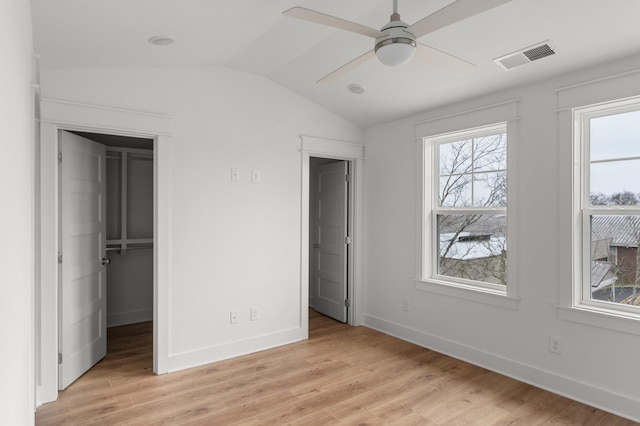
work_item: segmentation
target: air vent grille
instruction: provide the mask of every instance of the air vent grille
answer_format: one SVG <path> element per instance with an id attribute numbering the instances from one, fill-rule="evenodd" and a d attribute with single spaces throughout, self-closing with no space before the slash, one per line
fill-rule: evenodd
<path id="1" fill-rule="evenodd" d="M 556 54 L 554 50 L 547 41 L 537 44 L 506 55 L 495 59 L 494 62 L 506 70 L 510 70 L 514 68 L 548 56 Z"/>
<path id="2" fill-rule="evenodd" d="M 525 51 L 523 53 L 530 61 L 534 61 L 551 55 L 555 54 L 555 52 L 549 45 L 545 43 L 545 44 L 536 47 Z"/>

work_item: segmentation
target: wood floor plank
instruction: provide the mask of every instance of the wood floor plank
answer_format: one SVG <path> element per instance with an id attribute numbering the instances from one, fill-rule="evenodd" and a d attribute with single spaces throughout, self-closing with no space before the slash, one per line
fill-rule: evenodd
<path id="1" fill-rule="evenodd" d="M 145 323 L 109 328 L 107 357 L 59 395 L 58 401 L 39 407 L 36 414 L 36 426 L 66 425 L 224 425 L 278 426 L 285 425 L 341 426 L 350 425 L 527 425 L 586 425 L 629 426 L 635 423 L 526 384 L 363 327 L 349 327 L 310 310 L 309 340 L 161 376 L 152 374 L 152 323 Z"/>

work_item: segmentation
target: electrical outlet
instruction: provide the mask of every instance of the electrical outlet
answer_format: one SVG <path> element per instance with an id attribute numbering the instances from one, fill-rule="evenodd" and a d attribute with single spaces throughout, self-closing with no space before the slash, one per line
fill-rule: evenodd
<path id="1" fill-rule="evenodd" d="M 549 336 L 549 352 L 558 354 L 562 354 L 562 341 L 561 337 L 555 336 Z"/>
<path id="2" fill-rule="evenodd" d="M 261 172 L 258 170 L 252 170 L 252 172 L 251 179 L 252 183 L 260 183 L 261 181 Z"/>
<path id="3" fill-rule="evenodd" d="M 236 311 L 231 311 L 230 314 L 230 324 L 237 324 L 238 322 L 238 312 Z"/>
<path id="4" fill-rule="evenodd" d="M 408 299 L 402 299 L 402 307 L 403 311 L 408 312 L 410 311 L 409 303 Z"/>
<path id="5" fill-rule="evenodd" d="M 252 307 L 250 311 L 250 320 L 253 321 L 257 321 L 259 318 L 259 308 L 257 307 Z"/>

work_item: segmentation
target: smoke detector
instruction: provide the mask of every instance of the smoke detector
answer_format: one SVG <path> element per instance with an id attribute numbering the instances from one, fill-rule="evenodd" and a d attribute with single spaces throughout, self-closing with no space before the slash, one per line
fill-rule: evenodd
<path id="1" fill-rule="evenodd" d="M 507 71 L 519 66 L 553 55 L 556 53 L 552 46 L 549 44 L 549 40 L 545 41 L 508 54 L 493 60 L 493 61 Z"/>

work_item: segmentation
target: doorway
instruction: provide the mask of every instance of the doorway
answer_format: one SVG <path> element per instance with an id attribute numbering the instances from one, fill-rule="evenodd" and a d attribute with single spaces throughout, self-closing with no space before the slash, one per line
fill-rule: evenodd
<path id="1" fill-rule="evenodd" d="M 153 321 L 154 315 L 154 139 L 74 131 L 59 130 L 60 210 L 60 286 L 58 388 L 62 390 L 107 355 L 107 327 Z"/>
<path id="2" fill-rule="evenodd" d="M 348 235 L 342 235 L 350 238 L 347 248 L 346 279 L 346 321 L 349 325 L 356 326 L 362 324 L 363 289 L 363 246 L 364 166 L 364 145 L 309 136 L 301 136 L 302 172 L 302 205 L 301 262 L 300 339 L 308 339 L 310 306 L 315 307 L 316 303 L 313 297 L 311 265 L 314 261 L 311 256 L 314 252 L 314 227 L 311 223 L 312 205 L 312 176 L 311 167 L 313 161 L 315 165 L 323 163 L 341 162 L 348 165 L 348 170 L 351 177 L 348 183 L 347 223 Z"/>
<path id="3" fill-rule="evenodd" d="M 172 138 L 171 132 L 172 116 L 145 111 L 127 110 L 91 104 L 82 104 L 50 98 L 41 99 L 40 142 L 40 176 L 38 188 L 40 194 L 39 265 L 37 269 L 35 306 L 36 390 L 36 404 L 40 405 L 58 399 L 59 319 L 58 280 L 59 213 L 58 198 L 58 140 L 59 130 L 66 130 L 136 137 L 153 140 L 154 164 L 154 222 L 153 357 L 153 373 L 158 374 L 168 373 L 169 367 L 168 334 L 168 300 L 170 252 L 168 243 L 170 234 L 170 199 L 167 194 L 170 186 L 170 165 Z"/>

